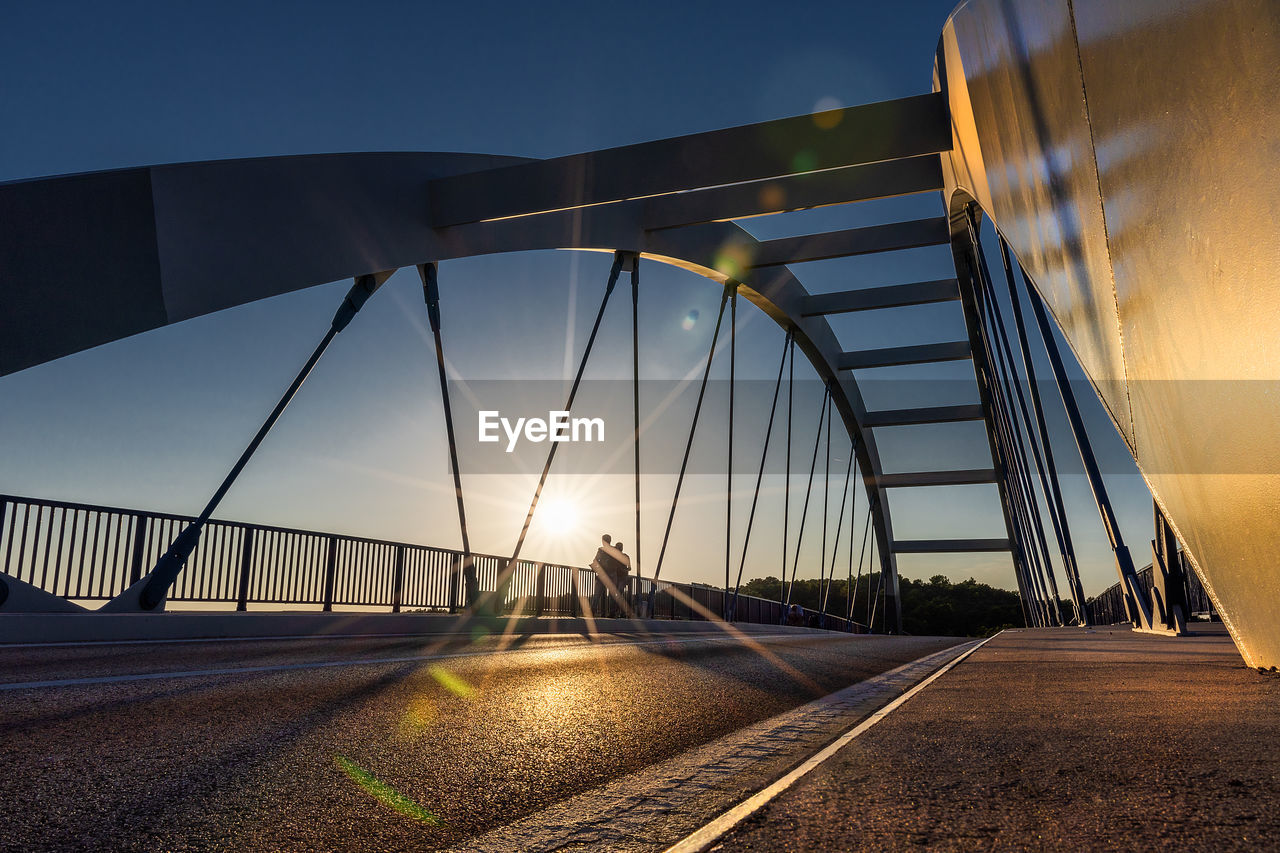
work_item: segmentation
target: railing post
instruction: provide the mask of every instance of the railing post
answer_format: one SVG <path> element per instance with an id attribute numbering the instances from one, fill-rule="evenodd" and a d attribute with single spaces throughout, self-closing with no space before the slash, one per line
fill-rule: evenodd
<path id="1" fill-rule="evenodd" d="M 247 606 L 250 587 L 253 549 L 255 536 L 253 528 L 245 527 L 243 531 L 243 536 L 236 611 L 247 611 Z"/>
<path id="2" fill-rule="evenodd" d="M 403 593 L 405 561 L 406 555 L 404 544 L 396 547 L 393 581 L 392 606 L 393 612 L 397 613 L 401 611 Z"/>
<path id="3" fill-rule="evenodd" d="M 131 555 L 128 587 L 141 580 L 142 575 L 142 566 L 144 555 L 145 542 L 149 528 L 150 519 L 140 514 L 135 516 L 133 549 Z"/>
<path id="4" fill-rule="evenodd" d="M 543 615 L 545 598 L 545 574 L 546 568 L 544 563 L 538 563 L 538 569 L 536 581 L 535 596 L 535 616 L 540 617 Z"/>
<path id="5" fill-rule="evenodd" d="M 579 596 L 579 570 L 575 568 L 571 573 L 571 615 L 576 618 L 581 615 Z"/>
<path id="6" fill-rule="evenodd" d="M 331 613 L 333 605 L 336 579 L 336 559 L 337 537 L 329 536 L 328 550 L 325 574 L 324 589 L 323 611 Z"/>
<path id="7" fill-rule="evenodd" d="M 459 574 L 462 570 L 463 557 L 460 553 L 456 558 L 452 560 L 448 571 L 449 589 L 449 613 L 456 613 L 459 605 L 458 600 L 459 585 L 458 580 Z"/>

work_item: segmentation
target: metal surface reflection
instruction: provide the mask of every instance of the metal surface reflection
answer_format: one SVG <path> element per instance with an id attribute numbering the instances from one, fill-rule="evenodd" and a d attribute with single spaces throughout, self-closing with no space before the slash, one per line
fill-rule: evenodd
<path id="1" fill-rule="evenodd" d="M 1264 0 L 1137 0 L 1121 5 L 1097 0 L 971 0 L 952 13 L 939 45 L 936 86 L 948 95 L 955 149 L 942 157 L 950 198 L 972 197 L 991 215 L 1055 316 L 1139 464 L 1154 496 L 1185 546 L 1249 665 L 1280 666 L 1280 631 L 1277 625 L 1280 482 L 1264 472 L 1276 469 L 1280 401 L 1266 387 L 1280 372 L 1280 299 L 1273 281 L 1280 262 L 1280 240 L 1275 232 L 1277 129 L 1280 125 L 1280 7 Z"/>

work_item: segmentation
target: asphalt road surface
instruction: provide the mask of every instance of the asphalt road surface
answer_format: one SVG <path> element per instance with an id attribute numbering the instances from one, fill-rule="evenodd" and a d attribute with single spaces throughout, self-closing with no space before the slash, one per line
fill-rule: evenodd
<path id="1" fill-rule="evenodd" d="M 0 850 L 423 850 L 451 846 L 673 755 L 958 642 L 953 639 L 800 635 L 632 635 L 597 636 L 443 637 L 274 640 L 0 648 L 0 733 L 6 772 L 0 775 Z"/>

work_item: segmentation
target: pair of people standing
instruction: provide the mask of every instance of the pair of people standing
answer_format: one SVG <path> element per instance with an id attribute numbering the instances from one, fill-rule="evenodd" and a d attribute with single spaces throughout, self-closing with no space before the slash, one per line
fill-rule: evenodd
<path id="1" fill-rule="evenodd" d="M 630 559 L 623 550 L 623 543 L 619 542 L 616 546 L 612 544 L 612 537 L 608 534 L 603 534 L 602 541 L 591 564 L 593 571 L 605 582 L 606 592 L 604 611 L 600 616 L 609 617 L 621 617 L 626 616 L 630 567 Z"/>

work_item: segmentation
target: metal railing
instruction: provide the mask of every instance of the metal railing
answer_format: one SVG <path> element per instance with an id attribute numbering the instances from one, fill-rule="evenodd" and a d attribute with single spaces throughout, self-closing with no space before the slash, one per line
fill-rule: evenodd
<path id="1" fill-rule="evenodd" d="M 460 607 L 462 552 L 444 548 L 229 521 L 210 520 L 187 565 L 169 592 L 170 602 L 222 603 L 246 611 L 250 605 L 315 606 L 327 611 L 337 606 L 390 608 L 394 613 L 406 610 L 455 611 Z M 0 572 L 73 601 L 91 602 L 111 599 L 144 576 L 193 517 L 0 494 Z M 652 618 L 695 620 L 718 619 L 731 593 L 708 585 L 631 579 L 619 601 L 591 569 L 520 559 L 505 588 L 501 609 L 507 615 L 570 617 L 644 611 L 653 591 Z M 735 622 L 784 624 L 784 604 L 767 599 L 740 594 Z M 506 557 L 476 553 L 472 558 L 481 592 L 494 592 Z M 798 621 L 839 631 L 865 632 L 860 624 L 805 608 Z"/>
<path id="2" fill-rule="evenodd" d="M 1097 625 L 1108 625 L 1128 623 L 1129 619 L 1120 582 L 1116 583 L 1087 602 L 1092 624 Z M 1202 614 L 1211 619 L 1217 616 L 1212 603 L 1199 578 L 1186 559 L 1179 553 L 1184 565 L 1185 592 L 1188 609 L 1188 618 L 1195 614 Z M 1153 566 L 1149 564 L 1137 573 L 1138 583 L 1151 596 L 1154 584 Z"/>

